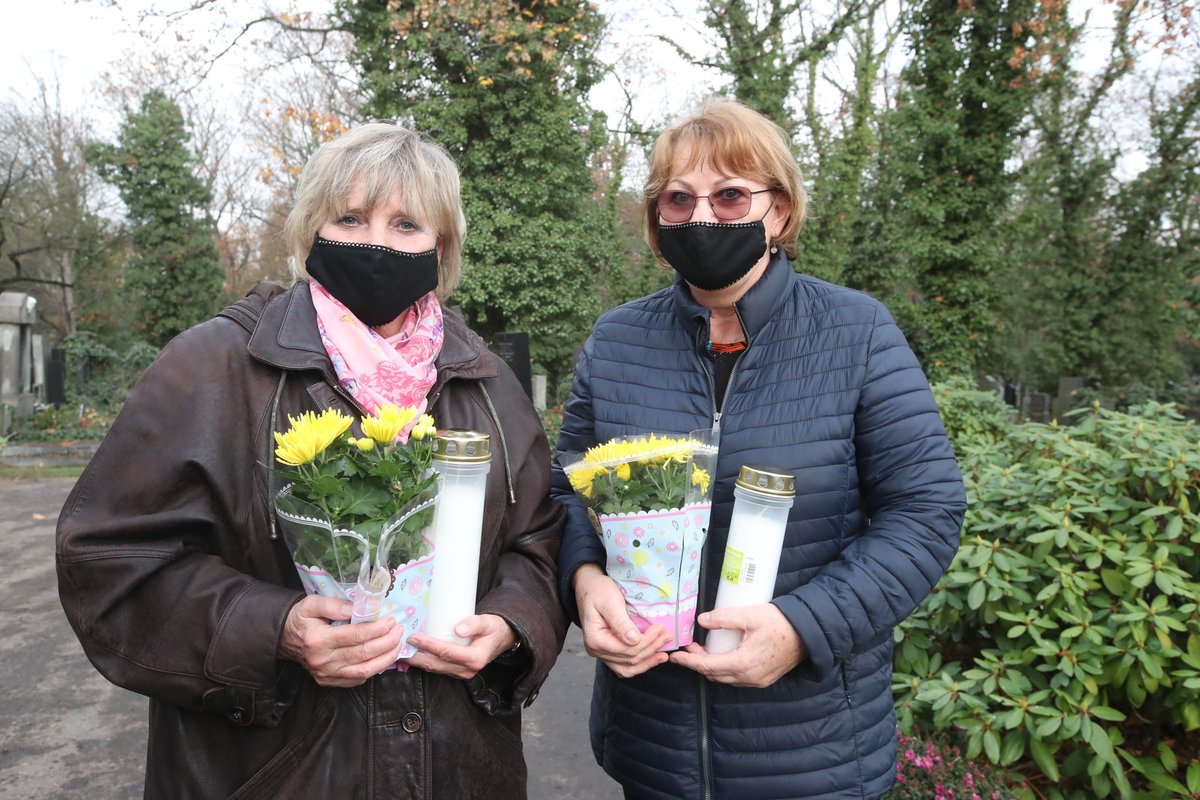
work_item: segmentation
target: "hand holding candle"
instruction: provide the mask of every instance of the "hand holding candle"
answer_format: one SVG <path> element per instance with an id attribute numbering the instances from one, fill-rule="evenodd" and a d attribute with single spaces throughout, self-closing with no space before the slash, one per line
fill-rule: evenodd
<path id="1" fill-rule="evenodd" d="M 734 489 L 735 500 L 714 609 L 740 607 L 768 602 L 772 599 L 789 510 L 794 502 L 794 477 L 771 468 L 743 466 Z M 725 653 L 737 648 L 742 636 L 740 630 L 716 629 L 708 633 L 704 649 L 710 653 Z"/>

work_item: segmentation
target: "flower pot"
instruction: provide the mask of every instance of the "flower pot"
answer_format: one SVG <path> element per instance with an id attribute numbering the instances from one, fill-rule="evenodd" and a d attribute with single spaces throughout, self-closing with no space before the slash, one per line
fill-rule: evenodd
<path id="1" fill-rule="evenodd" d="M 624 593 L 629 615 L 639 630 L 644 631 L 654 624 L 661 624 L 674 639 L 660 649 L 666 651 L 682 648 L 692 643 L 700 578 L 701 553 L 707 533 L 711 504 L 687 505 L 683 508 L 597 516 L 606 552 L 606 571 Z"/>
<path id="2" fill-rule="evenodd" d="M 351 623 L 368 622 L 387 616 L 393 616 L 401 627 L 402 635 L 399 658 L 409 658 L 416 652 L 408 643 L 409 635 L 422 631 L 429 609 L 429 589 L 433 578 L 435 551 L 430 529 L 435 496 L 431 492 L 395 515 L 379 530 L 363 534 L 353 530 L 334 529 L 319 509 L 292 496 L 288 485 L 276 496 L 276 510 L 301 583 L 306 593 L 349 600 L 353 605 Z"/>

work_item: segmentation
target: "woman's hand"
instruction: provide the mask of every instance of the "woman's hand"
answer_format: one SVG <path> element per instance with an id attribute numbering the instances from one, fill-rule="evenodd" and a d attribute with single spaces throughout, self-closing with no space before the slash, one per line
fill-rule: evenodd
<path id="1" fill-rule="evenodd" d="M 595 564 L 585 564 L 576 571 L 573 582 L 586 651 L 592 656 L 600 659 L 620 677 L 632 677 L 667 661 L 667 654 L 656 651 L 671 641 L 671 637 L 660 624 L 652 626 L 644 632 L 640 632 L 629 617 L 623 595 L 616 583 Z"/>
<path id="2" fill-rule="evenodd" d="M 741 631 L 743 636 L 739 647 L 725 654 L 709 654 L 699 645 L 694 643 L 670 655 L 671 662 L 695 671 L 712 681 L 743 687 L 764 688 L 771 685 L 807 657 L 806 648 L 790 622 L 776 606 L 770 603 L 737 608 L 718 609 L 698 615 L 697 622 L 706 629 L 728 629 Z"/>
<path id="3" fill-rule="evenodd" d="M 456 635 L 471 640 L 467 646 L 425 635 L 413 634 L 407 641 L 420 652 L 408 660 L 409 666 L 466 680 L 472 678 L 485 666 L 498 656 L 512 648 L 517 640 L 517 635 L 507 621 L 493 613 L 467 617 L 456 625 L 454 631 Z"/>
<path id="4" fill-rule="evenodd" d="M 344 688 L 358 686 L 396 661 L 402 633 L 394 618 L 388 617 L 369 623 L 335 626 L 331 622 L 350 619 L 352 606 L 348 601 L 314 595 L 306 597 L 293 606 L 286 619 L 278 650 L 280 657 L 300 664 L 308 670 L 319 685 Z"/>

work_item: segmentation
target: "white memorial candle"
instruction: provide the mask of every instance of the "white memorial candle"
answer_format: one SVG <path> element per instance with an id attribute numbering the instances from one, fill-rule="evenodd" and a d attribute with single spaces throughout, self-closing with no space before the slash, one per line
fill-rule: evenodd
<path id="1" fill-rule="evenodd" d="M 765 603 L 772 600 L 789 510 L 794 502 L 794 477 L 771 468 L 743 466 L 734 489 L 735 500 L 714 608 L 736 608 Z M 714 629 L 707 634 L 704 647 L 708 653 L 726 653 L 740 645 L 742 633 L 738 630 Z"/>
<path id="2" fill-rule="evenodd" d="M 471 641 L 453 633 L 455 625 L 475 612 L 486 478 L 490 465 L 490 441 L 486 434 L 469 431 L 450 430 L 439 432 L 433 455 L 433 468 L 439 473 L 434 528 L 434 569 L 429 588 L 430 605 L 424 631 L 428 636 L 468 645 Z"/>

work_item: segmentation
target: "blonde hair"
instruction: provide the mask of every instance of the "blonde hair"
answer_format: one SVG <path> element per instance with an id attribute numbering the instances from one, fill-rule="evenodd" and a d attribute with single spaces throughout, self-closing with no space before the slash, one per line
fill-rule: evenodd
<path id="1" fill-rule="evenodd" d="M 405 124 L 374 122 L 359 125 L 320 146 L 308 159 L 296 188 L 294 205 L 282 228 L 295 280 L 310 280 L 305 265 L 319 227 L 348 211 L 348 195 L 361 181 L 366 199 L 366 213 L 400 192 L 404 206 L 419 210 L 438 235 L 440 248 L 437 297 L 445 303 L 461 277 L 462 249 L 467 227 L 461 204 L 459 170 L 445 150 Z"/>
<path id="2" fill-rule="evenodd" d="M 657 199 L 675 175 L 672 170 L 679 155 L 686 152 L 688 160 L 682 167 L 686 172 L 699 164 L 709 164 L 723 172 L 760 182 L 787 201 L 792 211 L 782 230 L 770 243 L 784 249 L 790 258 L 795 259 L 798 234 L 805 218 L 806 196 L 800 171 L 791 150 L 788 136 L 779 126 L 758 112 L 734 100 L 710 98 L 694 113 L 673 123 L 658 136 L 650 157 L 649 172 L 644 185 L 643 220 L 645 240 L 659 260 Z"/>

